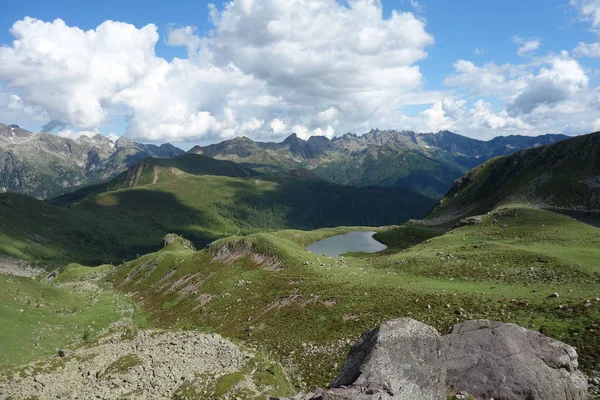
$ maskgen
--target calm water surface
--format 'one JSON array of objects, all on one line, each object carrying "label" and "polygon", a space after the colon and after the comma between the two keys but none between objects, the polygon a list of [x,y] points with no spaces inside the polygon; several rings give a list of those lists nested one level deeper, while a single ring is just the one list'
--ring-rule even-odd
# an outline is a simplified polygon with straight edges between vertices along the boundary
[{"label": "calm water surface", "polygon": [[388,247],[372,238],[372,236],[377,232],[369,231],[356,231],[345,234],[333,236],[313,243],[307,246],[307,250],[313,253],[334,257],[338,257],[342,254],[350,252],[358,252],[373,253],[381,251]]}]

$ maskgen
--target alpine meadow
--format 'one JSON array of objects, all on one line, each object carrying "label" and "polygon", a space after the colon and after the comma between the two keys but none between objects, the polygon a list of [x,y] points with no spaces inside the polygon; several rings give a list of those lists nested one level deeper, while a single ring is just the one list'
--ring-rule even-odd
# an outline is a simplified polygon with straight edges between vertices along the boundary
[{"label": "alpine meadow", "polygon": [[261,400],[600,400],[600,131],[600,0],[473,2],[362,0],[220,0],[210,4],[190,1],[91,2],[26,0],[0,5],[0,226],[0,399]]}]

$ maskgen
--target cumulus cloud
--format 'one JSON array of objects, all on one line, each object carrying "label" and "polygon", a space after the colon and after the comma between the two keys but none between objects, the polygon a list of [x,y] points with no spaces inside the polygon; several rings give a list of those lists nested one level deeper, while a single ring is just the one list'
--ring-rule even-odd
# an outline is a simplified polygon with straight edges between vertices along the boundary
[{"label": "cumulus cloud", "polygon": [[312,125],[315,126],[332,125],[336,125],[339,123],[339,119],[341,115],[340,109],[334,106],[331,106],[326,109],[315,114],[312,118]]},{"label": "cumulus cloud", "polygon": [[470,93],[475,95],[507,97],[524,89],[527,84],[527,80],[531,77],[524,67],[512,64],[498,65],[492,62],[487,63],[480,67],[467,60],[458,60],[454,65],[455,73],[445,78],[444,83],[449,86],[455,86],[467,89]]},{"label": "cumulus cloud", "polygon": [[11,87],[18,88],[25,103],[44,109],[52,119],[67,122],[81,128],[91,128],[99,126],[105,119],[115,95],[124,88],[132,85],[145,74],[154,61],[154,45],[158,38],[155,25],[149,25],[141,29],[125,23],[106,21],[94,30],[84,31],[76,27],[69,27],[60,19],[48,23],[27,17],[13,25],[11,32],[15,39],[12,46],[0,47],[0,78],[6,81]]},{"label": "cumulus cloud", "polygon": [[169,30],[166,43],[173,46],[183,46],[188,48],[188,52],[193,55],[194,51],[195,51],[199,48],[201,43],[201,39],[195,34],[196,28],[192,26],[187,26],[179,28]]},{"label": "cumulus cloud", "polygon": [[[238,0],[226,2],[221,9],[210,5],[210,14],[214,29],[205,36],[199,36],[193,26],[170,27],[165,41],[168,45],[187,47],[187,59],[164,60],[155,54],[155,46],[159,38],[156,26],[150,24],[139,28],[123,22],[106,21],[94,29],[86,31],[58,19],[50,22],[27,17],[13,25],[11,32],[15,39],[12,45],[0,48],[0,79],[18,92],[25,105],[43,110],[48,120],[62,121],[78,130],[96,129],[114,115],[128,115],[127,135],[140,140],[165,141],[217,140],[244,131],[253,132],[264,128],[277,135],[293,126],[306,127],[308,134],[330,134],[332,125],[347,131],[360,124],[369,124],[384,108],[392,109],[403,104],[408,96],[419,96],[423,78],[417,63],[428,56],[425,50],[435,42],[422,19],[407,11],[394,10],[384,18],[380,0],[353,0],[343,3],[332,0]],[[282,121],[274,127],[263,121]],[[345,115],[345,126],[341,127],[340,115]]]},{"label": "cumulus cloud", "polygon": [[287,132],[287,127],[284,121],[283,121],[279,119],[275,119],[271,121],[269,125],[271,129],[275,135],[280,135]]},{"label": "cumulus cloud", "polygon": [[[540,48],[540,40],[515,37],[521,55],[528,55],[524,64],[476,63],[462,58],[454,63],[454,72],[443,81],[449,90],[427,91],[423,89],[424,78],[419,67],[434,42],[425,20],[412,13],[422,9],[423,1],[403,1],[406,10],[383,10],[379,0],[238,0],[225,2],[222,7],[210,6],[211,32],[201,36],[193,26],[169,27],[165,38],[160,39],[155,25],[138,26],[109,20],[86,32],[61,20],[43,21],[27,17],[12,26],[13,43],[0,49],[0,119],[13,122],[34,121],[36,125],[64,123],[67,127],[56,126],[65,135],[75,136],[81,132],[95,132],[111,119],[127,118],[127,136],[140,141],[211,142],[239,135],[276,140],[295,132],[302,138],[366,131],[374,127],[428,131],[449,129],[479,137],[500,133],[538,133],[567,129],[588,130],[596,121],[581,112],[596,113],[600,110],[600,96],[597,89],[590,89],[588,77],[577,61],[566,53],[532,58],[532,52]],[[571,0],[581,19],[598,29],[598,0]],[[154,53],[159,39],[168,45],[185,47],[188,56],[167,61]],[[582,43],[572,52],[576,56],[597,57],[600,51],[596,43]],[[426,105],[425,110],[412,118],[402,113],[405,105]]]},{"label": "cumulus cloud", "polygon": [[42,124],[47,122],[50,118],[46,111],[42,108],[25,103],[21,97],[15,94],[12,94],[0,86],[0,121],[19,124],[21,121],[25,121],[35,124]]},{"label": "cumulus cloud", "polygon": [[572,59],[565,58],[565,53],[563,56],[554,58],[550,61],[551,67],[543,67],[540,71],[528,85],[526,89],[517,96],[509,105],[508,109],[511,114],[522,113],[530,113],[541,104],[550,105],[563,101],[568,100],[578,92],[586,88],[589,80],[586,74],[578,62]]}]

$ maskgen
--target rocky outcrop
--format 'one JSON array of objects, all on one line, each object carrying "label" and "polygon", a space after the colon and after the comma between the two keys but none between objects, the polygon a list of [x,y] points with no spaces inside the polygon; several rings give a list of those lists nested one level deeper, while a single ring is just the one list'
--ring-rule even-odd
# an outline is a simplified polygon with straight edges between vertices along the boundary
[{"label": "rocky outcrop", "polygon": [[446,398],[445,382],[446,368],[441,337],[435,328],[408,318],[402,318],[385,322],[375,329],[366,331],[352,347],[330,389],[319,389],[310,393],[301,393],[291,398],[294,400],[370,400],[401,399],[440,400]]},{"label": "rocky outcrop", "polygon": [[525,329],[516,325],[485,320],[475,320],[456,325],[449,334],[443,337],[448,369],[447,382],[448,387],[455,390],[463,390],[478,398],[512,400],[522,399],[533,400],[574,400],[587,399],[587,381],[583,374],[578,371],[577,353],[571,346],[545,336],[538,332]]},{"label": "rocky outcrop", "polygon": [[196,249],[192,242],[178,235],[173,233],[168,233],[163,239],[163,247],[167,247],[174,244],[178,244],[184,248],[185,249],[195,251]]},{"label": "rocky outcrop", "polygon": [[469,226],[478,225],[482,223],[482,216],[471,216],[473,217],[468,217],[461,220],[459,222],[452,226],[451,230],[466,226]]},{"label": "rocky outcrop", "polygon": [[434,399],[443,399],[445,395],[445,384],[446,368],[443,358],[441,341],[439,333],[434,328],[408,318],[403,318],[385,322],[375,329],[364,333],[352,348],[332,386],[337,387],[353,385],[358,387],[371,388],[381,388],[391,396],[403,398]]},{"label": "rocky outcrop", "polygon": [[571,346],[513,324],[480,320],[469,321],[455,326],[447,336],[440,336],[434,328],[410,319],[404,318],[385,322],[375,329],[364,333],[351,349],[330,389],[318,389],[309,393],[299,393],[290,400],[367,400],[406,399],[446,399],[446,392],[456,393],[453,398],[467,398],[509,400],[583,400],[587,398],[587,380],[578,370],[577,353]]},{"label": "rocky outcrop", "polygon": [[[14,372],[13,376],[0,376],[0,398],[31,399],[131,399],[142,400],[182,398],[178,393],[189,393],[193,389],[195,394],[189,398],[203,398],[201,388],[203,380],[214,381],[227,374],[238,373],[255,356],[218,335],[180,332],[140,331],[131,339],[114,336],[104,338],[97,345],[72,351],[60,350],[54,358],[26,366]],[[257,391],[252,376],[248,376],[249,387]],[[261,396],[260,392],[252,396]],[[214,398],[208,395],[204,398]]]}]

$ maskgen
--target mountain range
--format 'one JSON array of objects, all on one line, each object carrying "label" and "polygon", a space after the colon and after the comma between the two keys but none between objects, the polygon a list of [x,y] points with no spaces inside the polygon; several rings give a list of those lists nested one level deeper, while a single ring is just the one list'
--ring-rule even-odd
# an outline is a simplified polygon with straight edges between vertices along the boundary
[{"label": "mountain range", "polygon": [[[509,154],[522,149],[542,146],[564,140],[566,135],[544,135],[536,137],[518,136],[497,137],[488,141],[477,140],[446,131],[434,133],[417,133],[409,131],[383,130],[372,130],[364,135],[348,134],[331,139],[323,136],[314,136],[304,141],[294,133],[281,142],[256,142],[246,137],[238,137],[213,145],[192,147],[189,153],[240,163],[244,167],[262,173],[290,173],[308,177],[320,178],[338,184],[360,187],[367,186],[398,187],[419,193],[433,199],[441,199],[455,181],[469,170],[494,157]],[[41,199],[49,199],[85,186],[106,182],[147,157],[171,158],[185,153],[171,144],[155,145],[138,143],[122,137],[115,141],[99,134],[92,137],[82,136],[75,140],[46,133],[32,133],[17,126],[0,124],[0,191],[26,194]]]},{"label": "mountain range", "polygon": [[115,141],[99,134],[92,137],[82,136],[75,140],[46,133],[32,133],[17,126],[0,124],[0,192],[11,192],[25,194],[41,199],[54,197],[79,187],[107,180],[117,175],[147,156],[162,157],[171,157],[183,154],[183,151],[169,144],[164,144],[160,146],[141,144],[122,137]]},{"label": "mountain range", "polygon": [[348,134],[331,139],[321,136],[314,136],[305,141],[293,134],[280,143],[255,142],[246,137],[238,137],[214,145],[193,147],[189,152],[237,162],[258,170],[306,169],[322,178],[335,183],[354,186],[368,186],[401,187],[435,199],[441,198],[458,178],[469,170],[493,157],[510,154],[521,149],[541,146],[567,139],[566,135],[544,135],[536,137],[518,136],[497,137],[488,141],[477,140],[446,131],[434,133],[417,133],[409,131],[383,130],[372,130],[364,135]]}]

